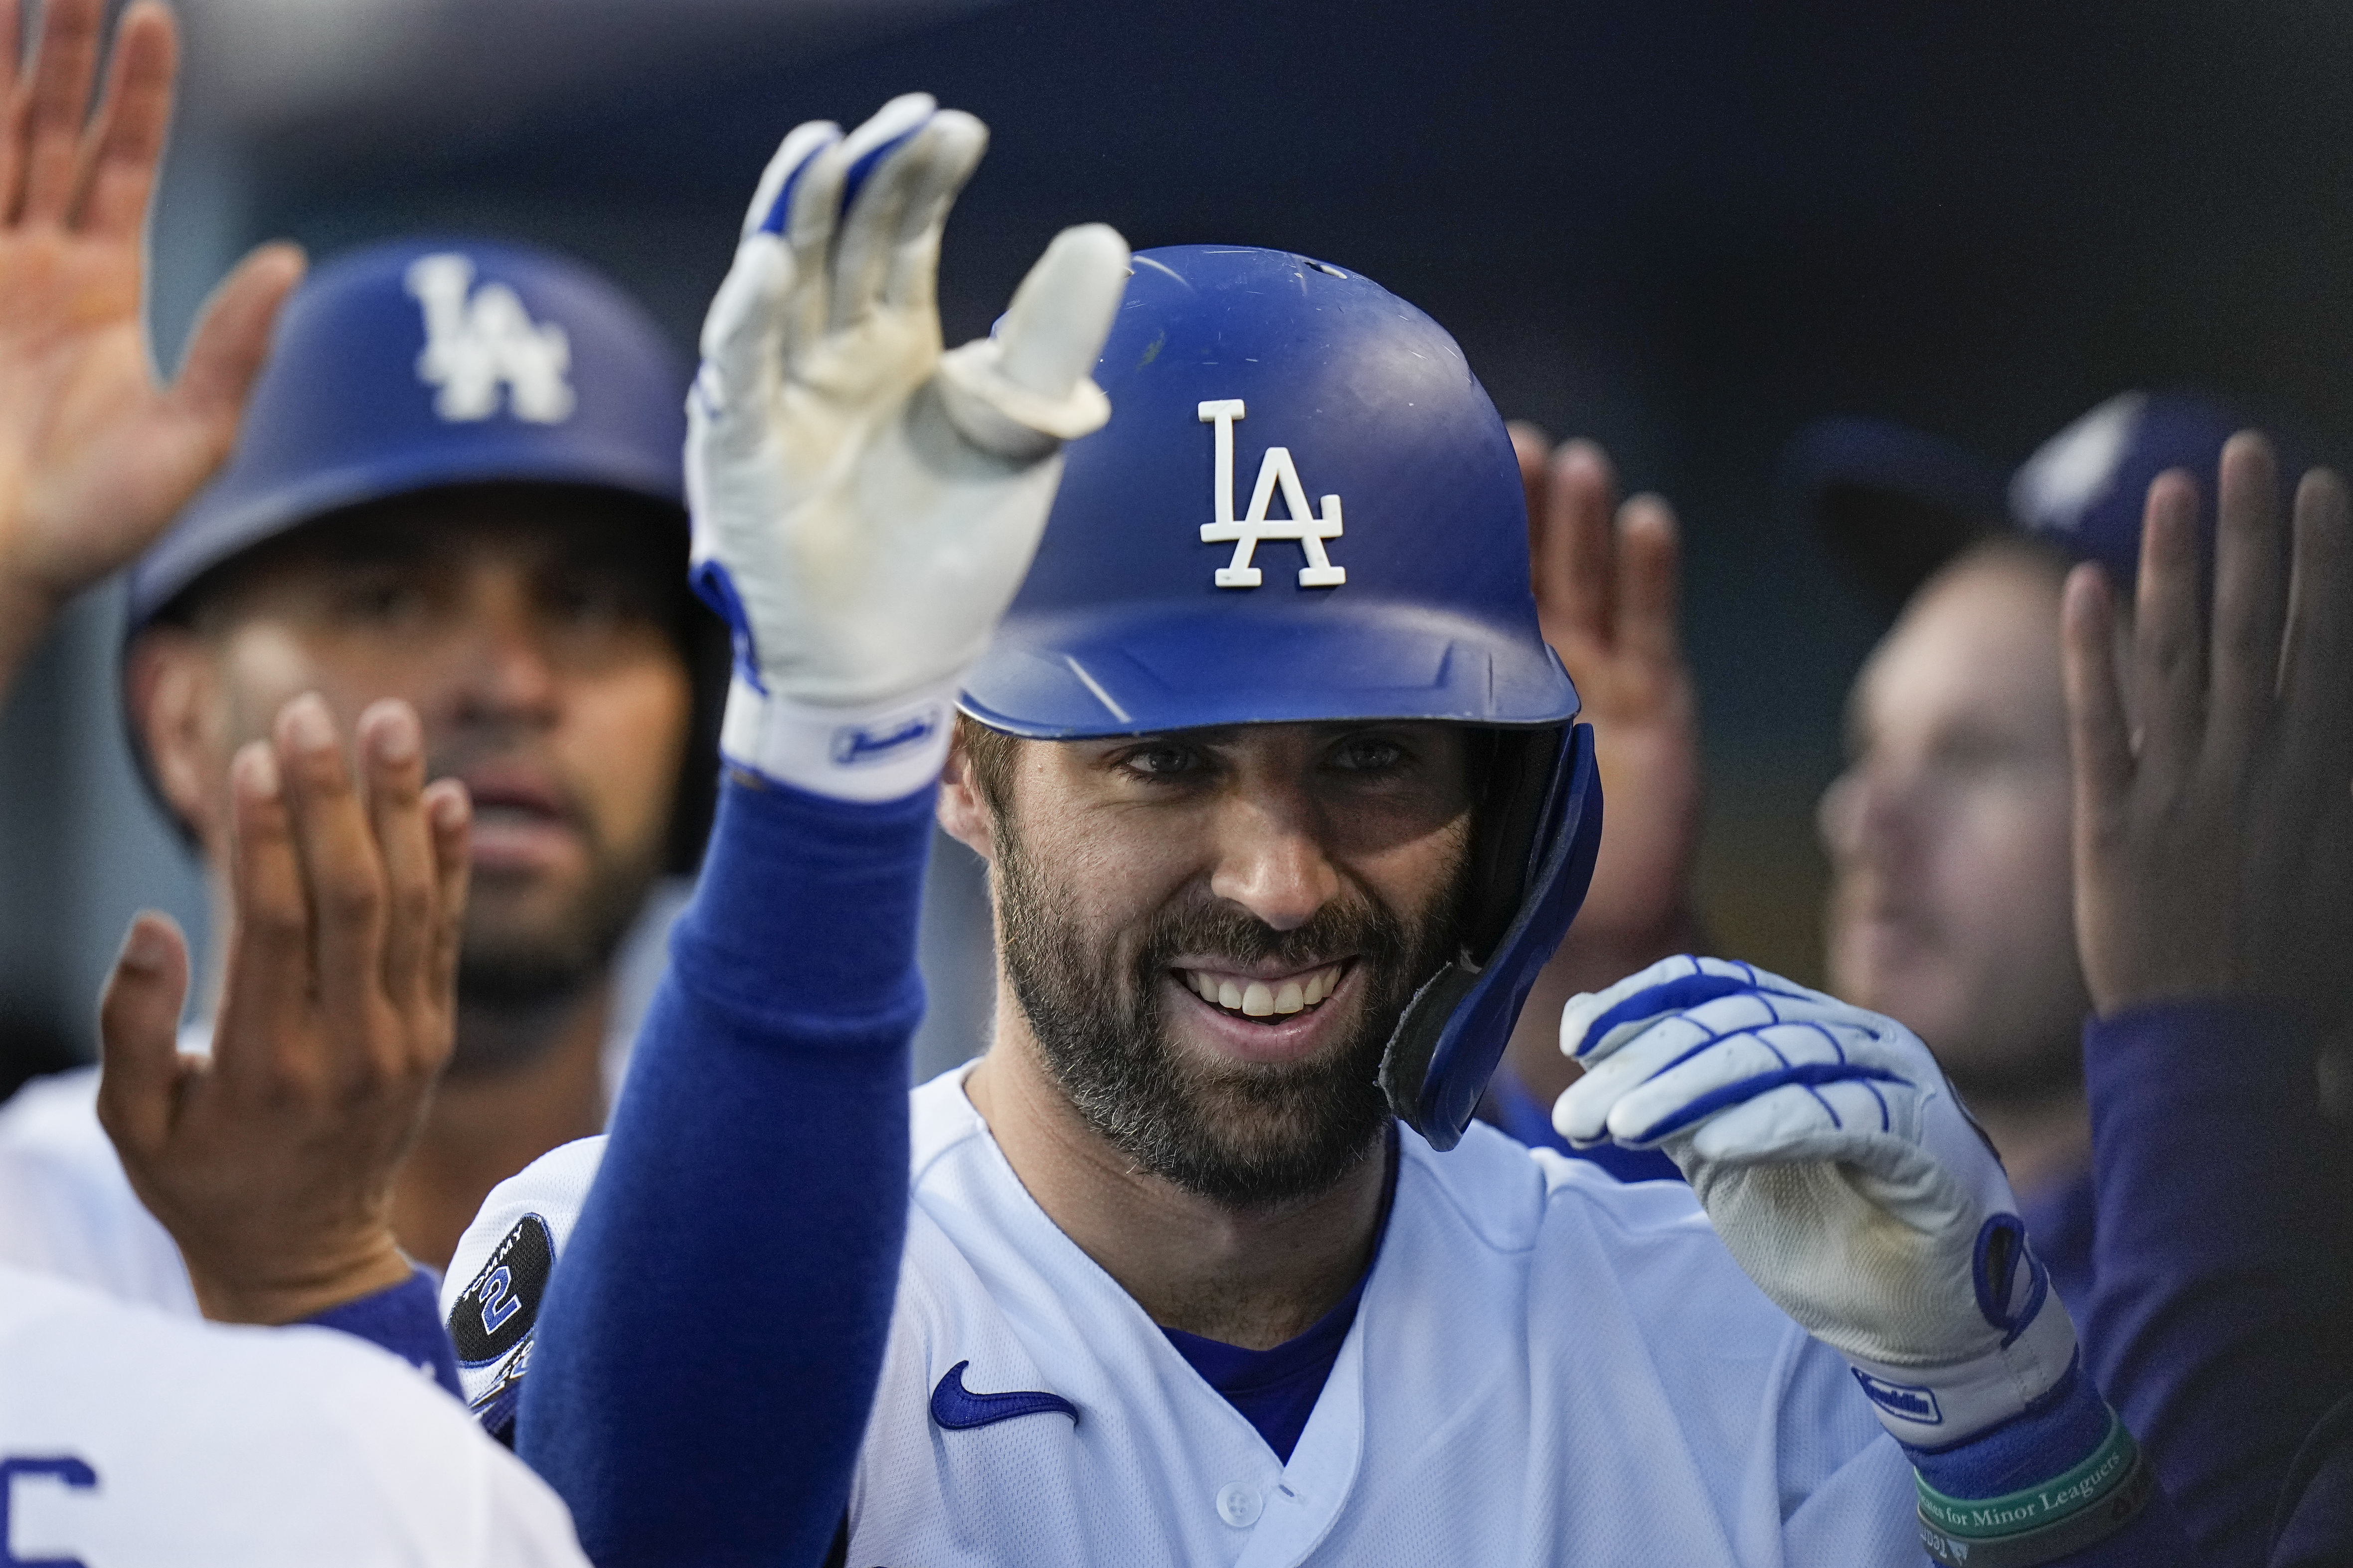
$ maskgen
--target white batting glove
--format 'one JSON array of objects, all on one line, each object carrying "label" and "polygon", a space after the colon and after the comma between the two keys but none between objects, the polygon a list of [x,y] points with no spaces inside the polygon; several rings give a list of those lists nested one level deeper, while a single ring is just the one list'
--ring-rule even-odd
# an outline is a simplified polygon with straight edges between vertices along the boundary
[{"label": "white batting glove", "polygon": [[839,799],[881,800],[906,795],[935,777],[948,744],[951,705],[962,675],[980,655],[1028,571],[1060,475],[1060,446],[1104,424],[1109,402],[1089,376],[1126,283],[1128,250],[1117,233],[1099,224],[1063,231],[1024,280],[996,336],[944,354],[934,293],[942,230],[955,198],[984,153],[987,132],[978,121],[916,93],[895,100],[847,138],[832,123],[805,123],[786,137],[754,196],[733,267],[706,317],[685,453],[696,586],[735,632],[736,669],[721,750],[735,764]]},{"label": "white batting glove", "polygon": [[2020,1414],[2066,1375],[2077,1346],[2072,1322],[2028,1247],[2010,1187],[1989,1145],[1961,1108],[1926,1045],[1899,1024],[1742,964],[1687,956],[1666,960],[1598,994],[1573,997],[1563,1013],[1562,1049],[1588,1068],[1556,1105],[1555,1127],[1575,1143],[1662,1148],[1683,1172],[1727,1247],[1756,1285],[1815,1337],[1843,1353],[1890,1432],[1918,1448],[1943,1448]]}]

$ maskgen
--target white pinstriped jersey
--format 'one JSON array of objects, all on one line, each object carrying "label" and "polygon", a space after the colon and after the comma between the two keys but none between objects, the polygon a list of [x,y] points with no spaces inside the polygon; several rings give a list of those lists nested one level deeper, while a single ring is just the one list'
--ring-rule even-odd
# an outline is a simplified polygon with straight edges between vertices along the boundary
[{"label": "white pinstriped jersey", "polygon": [[[1143,1310],[1029,1196],[963,1093],[961,1069],[914,1091],[913,1213],[890,1343],[850,1500],[850,1563],[862,1565],[1166,1563],[1193,1565],[1662,1563],[1687,1568],[1918,1563],[1912,1473],[1834,1353],[1818,1345],[1755,1290],[1679,1184],[1621,1184],[1582,1163],[1531,1152],[1482,1126],[1444,1156],[1404,1131],[1394,1207],[1362,1304],[1314,1412],[1287,1464],[1181,1357]],[[541,1215],[560,1250],[602,1145],[586,1140],[557,1152],[498,1190],[459,1250],[444,1300],[451,1306],[524,1215]],[[934,1414],[934,1393],[952,1373],[970,1394],[1048,1393],[1075,1407],[1075,1418],[1044,1403],[985,1425],[946,1427]],[[480,1394],[501,1369],[470,1373]]]}]

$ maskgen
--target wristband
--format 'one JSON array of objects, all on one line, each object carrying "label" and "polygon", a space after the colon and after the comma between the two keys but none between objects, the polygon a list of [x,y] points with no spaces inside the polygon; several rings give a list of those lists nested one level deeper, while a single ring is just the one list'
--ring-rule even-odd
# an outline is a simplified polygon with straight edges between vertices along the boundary
[{"label": "wristband", "polygon": [[871,804],[904,798],[937,781],[953,735],[955,680],[881,702],[836,708],[797,702],[773,691],[764,694],[737,672],[732,683],[721,731],[721,752],[729,763],[766,779],[832,799]]},{"label": "wristband", "polygon": [[1945,1495],[1915,1473],[1923,1547],[1936,1563],[1963,1568],[2033,1568],[2082,1550],[2122,1528],[2141,1511],[2153,1492],[2154,1476],[2126,1427],[2111,1413],[2106,1436],[2089,1457],[2062,1475],[2042,1484],[1993,1499],[1957,1499]]}]

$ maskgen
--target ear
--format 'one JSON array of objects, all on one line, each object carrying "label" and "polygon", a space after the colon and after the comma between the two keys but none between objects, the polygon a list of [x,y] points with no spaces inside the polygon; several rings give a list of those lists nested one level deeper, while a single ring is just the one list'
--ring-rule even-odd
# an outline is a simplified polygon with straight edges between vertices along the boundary
[{"label": "ear", "polygon": [[125,652],[124,685],[132,728],[143,754],[139,760],[178,824],[202,845],[211,847],[226,826],[220,816],[218,787],[225,776],[225,763],[217,761],[204,721],[213,673],[207,651],[195,636],[176,626],[153,626],[142,632]]},{"label": "ear", "polygon": [[944,770],[935,808],[936,820],[944,831],[993,865],[993,820],[987,801],[976,778],[962,730],[958,725]]}]

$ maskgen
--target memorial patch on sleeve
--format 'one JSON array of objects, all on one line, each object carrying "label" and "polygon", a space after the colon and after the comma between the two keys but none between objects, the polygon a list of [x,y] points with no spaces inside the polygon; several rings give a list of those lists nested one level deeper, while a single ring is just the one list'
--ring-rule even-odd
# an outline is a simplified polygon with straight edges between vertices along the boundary
[{"label": "memorial patch on sleeve", "polygon": [[461,1366],[477,1369],[495,1362],[520,1343],[533,1329],[552,1268],[554,1249],[548,1226],[538,1215],[525,1215],[508,1233],[452,1308],[448,1326]]}]

